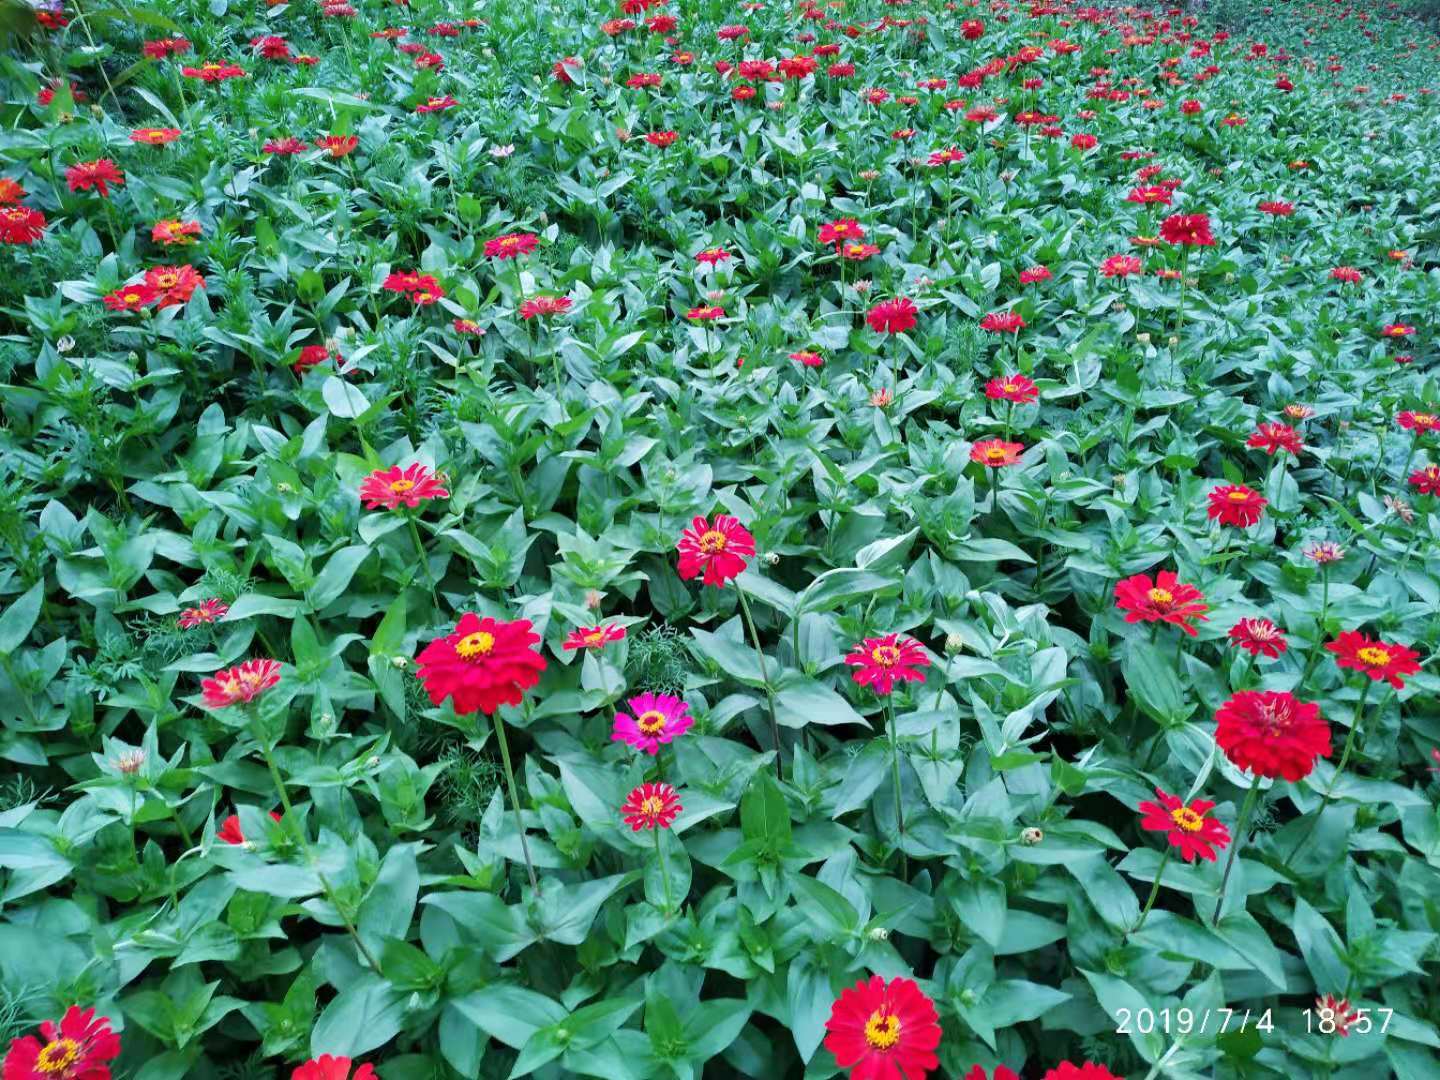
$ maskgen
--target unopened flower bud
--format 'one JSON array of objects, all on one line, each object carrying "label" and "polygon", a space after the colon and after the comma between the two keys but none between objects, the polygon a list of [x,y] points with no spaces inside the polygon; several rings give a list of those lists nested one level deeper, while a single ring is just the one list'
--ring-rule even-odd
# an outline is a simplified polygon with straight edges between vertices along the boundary
[{"label": "unopened flower bud", "polygon": [[945,652],[950,655],[954,655],[963,651],[965,643],[963,637],[957,633],[951,633],[947,635],[944,644]]},{"label": "unopened flower bud", "polygon": [[277,491],[282,494],[286,494],[293,493],[294,489],[291,485],[286,482],[281,482],[277,484]]},{"label": "unopened flower bud", "polygon": [[1152,340],[1152,335],[1148,332],[1142,332],[1137,335],[1137,340],[1144,345],[1149,345]]},{"label": "unopened flower bud", "polygon": [[602,601],[602,593],[593,589],[587,591],[585,598],[585,605],[588,610],[598,610]]},{"label": "unopened flower bud", "polygon": [[878,942],[883,942],[888,940],[889,932],[887,928],[878,926],[871,929],[868,933],[870,940]]},{"label": "unopened flower bud", "polygon": [[55,345],[56,350],[62,354],[67,353],[74,349],[76,343],[73,337],[69,335],[63,335],[57,341]]},{"label": "unopened flower bud", "polygon": [[767,563],[771,566],[775,566],[779,564],[780,560],[780,555],[775,552],[768,552],[766,556]]},{"label": "unopened flower bud", "polygon": [[1042,830],[1036,827],[1029,827],[1022,830],[1020,837],[1022,844],[1029,846],[1033,846],[1041,842],[1044,837]]},{"label": "unopened flower bud", "polygon": [[1167,339],[1167,344],[1172,348],[1178,345],[1180,339],[1175,335],[1170,335]]},{"label": "unopened flower bud", "polygon": [[397,655],[391,658],[392,666],[398,669],[405,669],[409,662],[409,658],[405,656]]},{"label": "unopened flower bud", "polygon": [[380,764],[380,757],[377,755],[371,755],[366,762],[366,767],[370,769],[377,768]]},{"label": "unopened flower bud", "polygon": [[143,750],[136,749],[121,754],[114,762],[115,768],[123,775],[133,775],[139,772],[144,765],[146,756]]}]

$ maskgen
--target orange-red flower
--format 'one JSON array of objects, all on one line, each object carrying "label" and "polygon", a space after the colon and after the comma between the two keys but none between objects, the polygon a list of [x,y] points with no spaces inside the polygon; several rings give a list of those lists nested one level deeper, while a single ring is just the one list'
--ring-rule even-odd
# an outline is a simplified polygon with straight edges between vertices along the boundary
[{"label": "orange-red flower", "polygon": [[181,135],[181,130],[174,128],[160,128],[149,127],[132,130],[129,137],[133,142],[151,145],[167,145],[179,139]]},{"label": "orange-red flower", "polygon": [[158,290],[147,284],[142,282],[121,287],[102,298],[106,308],[113,311],[136,311],[155,303],[159,296]]},{"label": "orange-red flower", "polygon": [[1215,742],[1236,767],[1262,777],[1281,777],[1293,783],[1310,774],[1318,757],[1328,757],[1332,751],[1330,726],[1319,714],[1319,705],[1300,701],[1287,691],[1244,691],[1234,694],[1216,713]]},{"label": "orange-red flower", "polygon": [[678,573],[683,580],[690,580],[703,573],[702,584],[720,587],[743,572],[748,564],[746,560],[756,554],[754,536],[734,516],[717,514],[712,525],[705,516],[696,516],[689,527],[683,531],[677,546],[679,554]]},{"label": "orange-red flower", "polygon": [[40,211],[24,206],[0,206],[0,243],[23,245],[29,245],[40,239],[46,227],[46,219]]},{"label": "orange-red flower", "polygon": [[507,622],[466,612],[451,634],[431,642],[417,658],[417,675],[435,706],[450,696],[457,714],[464,715],[480,711],[491,715],[502,705],[520,704],[524,691],[536,685],[548,662],[533,646],[541,640],[532,630],[532,623],[525,619]]},{"label": "orange-red flower", "polygon": [[1411,473],[1408,479],[1409,484],[1420,494],[1440,494],[1440,465],[1431,464],[1422,467]]},{"label": "orange-red flower", "polygon": [[1024,449],[1023,444],[997,439],[979,440],[971,446],[970,460],[990,468],[998,468],[1017,464]]},{"label": "orange-red flower", "polygon": [[1024,375],[1006,375],[989,380],[984,388],[987,398],[1019,404],[1028,404],[1037,400],[1039,391],[1035,383]]},{"label": "orange-red flower", "polygon": [[72,1004],[58,1023],[47,1020],[40,1025],[40,1040],[32,1035],[14,1039],[9,1046],[3,1065],[4,1080],[110,1080],[110,1064],[121,1052],[121,1040],[110,1028],[108,1017],[96,1017],[94,1008],[83,1009]]},{"label": "orange-red flower", "polygon": [[183,221],[176,219],[167,219],[156,223],[152,228],[152,242],[166,246],[181,246],[193,243],[195,238],[201,235],[203,226],[197,221]]},{"label": "orange-red flower", "polygon": [[[246,839],[242,831],[239,816],[234,813],[225,818],[215,835],[217,839],[231,846],[237,846],[245,843]],[[279,822],[283,819],[281,814],[272,810],[269,814],[272,820]]]},{"label": "orange-red flower", "polygon": [[448,497],[449,492],[424,464],[414,463],[404,469],[397,465],[387,470],[375,470],[361,482],[359,495],[366,508],[372,510],[381,507],[392,510],[402,505],[415,509],[422,501]]},{"label": "orange-red flower", "polygon": [[1100,265],[1100,274],[1105,277],[1125,277],[1143,273],[1143,264],[1138,257],[1122,254],[1115,254],[1104,259]]},{"label": "orange-red flower", "polygon": [[1287,650],[1287,641],[1282,631],[1270,619],[1260,618],[1242,618],[1229,630],[1229,637],[1238,647],[1254,656],[1264,655],[1271,658],[1277,658]]},{"label": "orange-red flower", "polygon": [[538,245],[539,239],[535,234],[521,233],[509,233],[485,241],[484,254],[488,257],[498,258],[502,260],[515,258],[521,255],[531,253]]},{"label": "orange-red flower", "polygon": [[1440,415],[1426,412],[1416,412],[1407,410],[1398,414],[1396,418],[1398,425],[1403,429],[1417,431],[1423,433],[1433,431],[1440,427]]},{"label": "orange-red flower", "polygon": [[277,684],[281,677],[280,665],[276,660],[255,658],[230,668],[217,672],[211,677],[202,681],[202,691],[205,704],[212,708],[224,708],[239,704],[248,704],[266,690]]},{"label": "orange-red flower", "polygon": [[307,1061],[293,1070],[291,1080],[379,1080],[378,1074],[374,1070],[373,1066],[367,1063],[360,1066],[351,1078],[352,1059],[345,1057],[336,1057],[326,1054]]},{"label": "orange-red flower", "polygon": [[1373,681],[1385,680],[1395,689],[1403,689],[1404,677],[1421,671],[1418,652],[1405,646],[1372,639],[1357,631],[1342,631],[1334,641],[1326,643],[1325,648],[1334,654],[1338,666],[1363,672]]},{"label": "orange-red flower", "polygon": [[606,624],[590,628],[581,628],[573,630],[568,634],[562,646],[565,651],[602,648],[609,643],[625,639],[627,635],[625,627],[614,624]]},{"label": "orange-red flower", "polygon": [[1282,449],[1298,457],[1303,448],[1303,442],[1298,432],[1288,425],[1277,422],[1266,422],[1258,425],[1256,431],[1251,434],[1247,440],[1246,447],[1263,449],[1268,455],[1273,456]]},{"label": "orange-red flower", "polygon": [[867,235],[864,227],[856,220],[852,218],[842,218],[821,226],[818,237],[819,242],[823,244],[838,244],[845,241],[861,240]]},{"label": "orange-red flower", "polygon": [[1160,570],[1153,580],[1147,574],[1138,574],[1118,582],[1115,592],[1117,608],[1126,612],[1125,621],[1131,623],[1158,621],[1174,624],[1191,637],[1198,635],[1193,620],[1208,621],[1208,607],[1200,590],[1193,585],[1181,583],[1174,571]]},{"label": "orange-red flower", "polygon": [[1139,803],[1139,811],[1145,815],[1141,821],[1141,827],[1147,830],[1165,832],[1170,846],[1178,849],[1186,862],[1194,862],[1197,856],[1211,862],[1216,861],[1216,851],[1224,849],[1230,842],[1230,834],[1223,824],[1207,815],[1216,803],[1205,800],[1194,800],[1187,804],[1184,800],[1157,787],[1155,791],[1160,803],[1146,801]]},{"label": "orange-red flower", "polygon": [[523,302],[519,310],[522,319],[529,320],[537,317],[550,316],[567,313],[573,304],[569,296],[537,296]]},{"label": "orange-red flower", "polygon": [[934,1004],[912,979],[898,977],[888,981],[876,974],[843,991],[832,1007],[824,1043],[842,1069],[850,1069],[850,1080],[924,1080],[926,1073],[940,1065],[935,1052],[942,1034]]},{"label": "orange-red flower", "polygon": [[905,332],[916,325],[918,309],[912,301],[904,297],[898,297],[877,303],[867,312],[866,321],[872,329],[878,332],[893,334]]},{"label": "orange-red flower", "polygon": [[1065,1061],[1044,1073],[1043,1080],[1122,1080],[1104,1066],[1089,1062],[1078,1065]]},{"label": "orange-red flower", "polygon": [[1243,485],[1220,485],[1209,492],[1208,518],[1218,520],[1222,525],[1248,527],[1259,521],[1268,502],[1260,493]]},{"label": "orange-red flower", "polygon": [[92,161],[80,163],[67,168],[65,174],[69,190],[73,192],[97,189],[104,198],[110,194],[110,184],[119,187],[124,185],[125,179],[113,160],[103,158]]},{"label": "orange-red flower", "polygon": [[189,629],[202,625],[213,624],[225,615],[229,609],[229,605],[216,598],[205,599],[199,606],[182,610],[178,618],[177,623],[180,629]]},{"label": "orange-red flower", "polygon": [[667,783],[644,783],[631,790],[621,809],[622,816],[633,832],[670,827],[676,817],[683,809],[676,790]]},{"label": "orange-red flower", "polygon": [[189,264],[177,266],[159,266],[148,269],[145,273],[144,282],[158,294],[157,305],[162,308],[184,304],[188,301],[196,289],[204,287],[204,278]]},{"label": "orange-red flower", "polygon": [[358,145],[358,137],[353,135],[339,135],[329,134],[314,140],[314,146],[318,149],[324,150],[334,159],[342,158],[354,151]]},{"label": "orange-red flower", "polygon": [[889,695],[897,682],[924,682],[926,677],[917,669],[929,666],[930,660],[919,642],[893,633],[880,637],[866,638],[845,657],[845,662],[856,669],[851,675],[857,684],[870,686],[880,696]]}]

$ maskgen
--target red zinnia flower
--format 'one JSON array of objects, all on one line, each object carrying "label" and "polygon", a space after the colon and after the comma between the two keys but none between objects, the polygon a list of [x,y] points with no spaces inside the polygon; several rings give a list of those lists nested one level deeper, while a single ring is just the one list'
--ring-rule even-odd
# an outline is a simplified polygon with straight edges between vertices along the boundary
[{"label": "red zinnia flower", "polygon": [[1050,270],[1045,265],[1037,265],[1021,271],[1019,275],[1019,281],[1023,284],[1031,284],[1050,280],[1053,276]]},{"label": "red zinnia flower", "polygon": [[1418,663],[1419,653],[1405,646],[1371,639],[1357,631],[1342,631],[1335,640],[1327,643],[1325,648],[1335,654],[1338,667],[1362,671],[1374,681],[1385,680],[1395,689],[1403,689],[1405,676],[1417,673],[1422,669]]},{"label": "red zinnia flower", "polygon": [[979,1065],[974,1065],[962,1080],[1022,1080],[1017,1074],[1004,1065],[996,1066],[993,1073],[989,1074]]},{"label": "red zinnia flower", "polygon": [[538,237],[532,234],[522,233],[511,233],[487,240],[484,247],[484,254],[488,257],[510,259],[532,252],[538,246]]},{"label": "red zinnia flower", "polygon": [[678,137],[678,132],[671,130],[645,133],[644,140],[653,145],[662,148],[668,147],[674,143]]},{"label": "red zinnia flower", "polygon": [[602,648],[608,643],[625,639],[627,633],[625,627],[614,624],[605,624],[591,628],[582,628],[571,631],[563,643],[563,649],[567,651]]},{"label": "red zinnia flower", "polygon": [[965,153],[954,146],[945,149],[932,152],[929,156],[927,163],[930,167],[936,167],[959,163],[965,160]]},{"label": "red zinnia flower", "polygon": [[574,80],[571,76],[569,69],[583,66],[580,58],[572,56],[567,56],[556,62],[551,68],[552,76],[556,81],[566,85],[572,84]]},{"label": "red zinnia flower", "polygon": [[1161,804],[1146,801],[1139,804],[1139,811],[1145,815],[1140,826],[1146,830],[1166,832],[1171,846],[1179,849],[1186,862],[1193,862],[1197,856],[1212,862],[1216,861],[1216,851],[1224,849],[1230,842],[1230,834],[1223,824],[1206,815],[1216,804],[1206,800],[1194,800],[1187,805],[1182,799],[1157,787],[1155,790]]},{"label": "red zinnia flower", "polygon": [[[298,375],[311,368],[332,358],[331,350],[325,345],[311,345],[302,347],[298,359],[291,367]],[[338,352],[333,357],[338,363],[344,360]]]},{"label": "red zinnia flower", "polygon": [[41,212],[25,206],[0,206],[0,243],[27,245],[32,244],[42,236],[46,226],[46,219]]},{"label": "red zinnia flower", "polygon": [[1383,336],[1394,337],[1401,337],[1413,335],[1415,332],[1415,327],[1411,325],[1397,323],[1385,326],[1381,332]]},{"label": "red zinnia flower", "polygon": [[563,314],[569,311],[573,303],[569,296],[538,296],[525,301],[518,310],[522,319],[528,320],[536,317]]},{"label": "red zinnia flower", "polygon": [[1038,397],[1038,388],[1032,380],[1022,375],[1010,375],[995,378],[988,381],[985,388],[987,398],[1021,404],[1033,403]]},{"label": "red zinnia flower", "polygon": [[1440,427],[1440,415],[1422,412],[1415,412],[1406,410],[1398,414],[1397,422],[1401,428],[1408,430],[1415,430],[1423,433],[1435,430]]},{"label": "red zinnia flower", "polygon": [[1409,476],[1408,482],[1419,494],[1440,494],[1440,465],[1431,464],[1418,469]]},{"label": "red zinnia flower", "polygon": [[533,647],[541,638],[532,632],[532,623],[526,618],[508,623],[466,612],[452,633],[430,643],[417,658],[417,677],[421,679],[433,704],[439,706],[446,697],[451,697],[456,713],[462,715],[482,711],[490,716],[503,704],[520,704],[524,691],[536,685],[548,662]]},{"label": "red zinnia flower", "polygon": [[812,351],[802,350],[788,354],[789,358],[804,366],[817,368],[823,366],[823,358],[820,353]]},{"label": "red zinnia flower", "polygon": [[1143,264],[1139,258],[1131,255],[1118,254],[1110,256],[1103,260],[1100,266],[1101,275],[1107,277],[1123,277],[1143,273]]},{"label": "red zinnia flower", "polygon": [[1130,202],[1145,205],[1170,205],[1173,197],[1171,189],[1164,186],[1137,186],[1130,191],[1125,200]]},{"label": "red zinnia flower", "polygon": [[156,223],[152,228],[152,242],[166,246],[188,245],[203,232],[199,221],[183,221],[175,219],[167,219]]},{"label": "red zinnia flower", "polygon": [[716,247],[703,250],[694,256],[696,262],[714,266],[733,257],[723,248]]},{"label": "red zinnia flower", "polygon": [[1298,432],[1288,425],[1276,422],[1259,423],[1256,431],[1248,437],[1246,447],[1264,449],[1268,455],[1273,456],[1282,449],[1297,457],[1303,448],[1303,443]]},{"label": "red zinnia flower", "polygon": [[1282,200],[1272,200],[1270,201],[1263,201],[1258,204],[1259,211],[1273,216],[1284,217],[1294,215],[1294,205]]},{"label": "red zinnia flower", "polygon": [[224,616],[229,610],[229,605],[215,597],[204,601],[197,607],[183,609],[177,620],[179,628],[188,629],[201,625],[212,624]]},{"label": "red zinnia flower", "polygon": [[1158,621],[1172,623],[1191,636],[1197,636],[1198,632],[1192,624],[1192,620],[1208,621],[1208,607],[1200,590],[1195,586],[1179,582],[1175,572],[1160,570],[1153,581],[1148,574],[1137,574],[1118,583],[1115,590],[1117,608],[1126,612],[1125,621],[1131,623]]},{"label": "red zinnia flower", "polygon": [[142,282],[125,286],[103,297],[103,302],[107,309],[114,311],[132,311],[139,310],[155,302],[159,296],[158,290]]},{"label": "red zinnia flower", "polygon": [[202,690],[205,704],[212,708],[223,708],[252,701],[264,691],[277,684],[281,676],[280,664],[275,660],[257,658],[215,673],[211,678],[202,681]]},{"label": "red zinnia flower", "polygon": [[0,176],[0,205],[9,205],[19,203],[27,194],[22,184],[8,177]]},{"label": "red zinnia flower", "polygon": [[850,218],[843,218],[820,226],[818,241],[823,244],[837,244],[846,241],[863,239],[867,233],[864,228],[857,220]]},{"label": "red zinnia flower", "polygon": [[360,484],[359,495],[366,509],[376,509],[382,506],[392,511],[402,505],[414,508],[424,501],[448,497],[449,493],[427,467],[418,462],[402,470],[398,464],[387,470],[375,470]]},{"label": "red zinnia flower", "polygon": [[442,97],[430,97],[423,103],[415,107],[415,112],[419,114],[427,114],[446,110],[458,106],[458,101],[452,96],[446,95]]},{"label": "red zinnia flower", "polygon": [[998,311],[990,313],[983,317],[980,323],[981,328],[990,332],[1015,334],[1027,325],[1019,313],[1012,311]]},{"label": "red zinnia flower", "polygon": [[852,261],[860,261],[878,254],[880,250],[878,246],[863,243],[849,242],[838,246],[839,253],[846,259]]},{"label": "red zinnia flower", "polygon": [[190,66],[182,67],[181,74],[190,78],[195,78],[208,83],[216,83],[233,78],[243,77],[246,73],[239,66],[232,63],[208,62],[198,67]]},{"label": "red zinnia flower", "polygon": [[1243,485],[1222,485],[1209,492],[1208,518],[1220,521],[1221,525],[1248,527],[1259,521],[1268,500],[1259,493]]},{"label": "red zinnia flower", "polygon": [[1122,1080],[1103,1066],[1088,1062],[1076,1065],[1066,1061],[1045,1072],[1043,1080]]},{"label": "red zinnia flower", "polygon": [[129,138],[133,142],[151,145],[166,145],[179,139],[181,131],[175,128],[140,128],[131,131]]},{"label": "red zinnia flower", "polygon": [[110,1028],[110,1019],[95,1016],[95,1008],[83,1009],[72,1004],[57,1025],[48,1019],[40,1025],[41,1040],[32,1035],[14,1039],[10,1045],[3,1064],[4,1080],[110,1080],[109,1064],[121,1052],[121,1040]]},{"label": "red zinnia flower", "polygon": [[706,322],[715,321],[725,316],[725,309],[719,305],[699,305],[687,311],[685,317],[696,322]]},{"label": "red zinnia flower", "polygon": [[1318,704],[1302,702],[1287,691],[1245,691],[1234,694],[1217,712],[1215,738],[1217,744],[1236,767],[1262,777],[1281,777],[1293,783],[1312,772],[1317,757],[1331,755],[1330,725],[1320,716]]},{"label": "red zinnia flower", "polygon": [[879,302],[867,312],[866,321],[872,329],[878,332],[897,334],[908,330],[916,325],[917,308],[912,301],[903,296]]},{"label": "red zinnia flower", "polygon": [[332,158],[338,159],[346,156],[355,150],[358,145],[358,137],[353,135],[346,136],[336,135],[326,135],[314,141],[314,146],[318,149],[327,151]]},{"label": "red zinnia flower", "polygon": [[675,789],[667,783],[644,783],[631,790],[621,809],[622,817],[634,832],[670,827],[676,817],[683,809]]},{"label": "red zinnia flower", "polygon": [[841,1068],[851,1069],[849,1080],[923,1080],[929,1070],[939,1067],[935,1052],[942,1034],[934,1004],[911,979],[898,977],[888,981],[876,974],[844,990],[832,1006],[824,1044]]},{"label": "red zinnia flower", "polygon": [[1209,216],[1202,214],[1176,214],[1168,217],[1161,223],[1160,230],[1162,238],[1172,245],[1185,246],[1213,246],[1215,241],[1210,229]]},{"label": "red zinnia flower", "polygon": [[1023,444],[1010,442],[1000,439],[979,440],[973,444],[970,451],[970,460],[990,468],[997,468],[1017,464],[1024,449]]},{"label": "red zinnia flower", "polygon": [[160,308],[180,305],[188,302],[196,289],[204,287],[204,278],[189,264],[177,266],[164,266],[152,267],[145,272],[144,282],[159,294],[157,303]]},{"label": "red zinnia flower", "polygon": [[1089,133],[1077,133],[1071,136],[1070,144],[1073,148],[1079,150],[1087,150],[1095,148],[1098,144],[1098,137]]},{"label": "red zinnia flower", "polygon": [[896,682],[925,682],[925,676],[915,669],[929,666],[930,660],[920,643],[910,638],[901,639],[898,634],[893,633],[881,637],[865,639],[845,657],[846,663],[857,669],[851,675],[857,684],[871,686],[875,693],[883,696],[891,694]]},{"label": "red zinnia flower", "polygon": [[69,190],[73,192],[97,189],[103,197],[109,197],[109,185],[123,186],[126,181],[112,159],[102,159],[81,163],[68,167],[65,173]]},{"label": "red zinnia flower", "polygon": [[684,530],[677,546],[680,555],[678,571],[682,580],[690,580],[703,572],[702,584],[720,587],[743,572],[747,565],[746,559],[756,554],[754,537],[735,517],[717,513],[713,525],[703,516],[695,516],[690,527]]},{"label": "red zinnia flower", "polygon": [[360,1066],[355,1072],[353,1078],[349,1075],[353,1060],[347,1057],[336,1057],[326,1054],[306,1062],[293,1070],[291,1080],[379,1080],[372,1065],[367,1063]]},{"label": "red zinnia flower", "polygon": [[1270,620],[1263,618],[1242,618],[1229,631],[1229,638],[1240,648],[1254,656],[1264,655],[1271,658],[1277,658],[1288,649],[1287,642],[1282,631]]},{"label": "red zinnia flower", "polygon": [[1327,1018],[1333,1026],[1333,1034],[1348,1038],[1351,1026],[1361,1019],[1361,1012],[1353,1008],[1347,999],[1338,999],[1332,994],[1327,994],[1322,998],[1316,998],[1315,1007],[1321,1026]]}]

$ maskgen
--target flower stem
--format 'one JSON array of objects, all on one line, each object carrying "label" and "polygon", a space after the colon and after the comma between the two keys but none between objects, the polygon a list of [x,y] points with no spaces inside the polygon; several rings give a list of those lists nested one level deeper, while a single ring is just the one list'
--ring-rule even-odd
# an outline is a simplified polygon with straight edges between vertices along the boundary
[{"label": "flower stem", "polygon": [[902,880],[908,880],[908,856],[904,848],[905,830],[897,729],[892,696],[887,695],[885,700],[888,730],[891,744],[892,778],[895,791],[896,822],[898,833],[898,845],[902,860]]},{"label": "flower stem", "polygon": [[1259,797],[1261,776],[1256,774],[1241,809],[1229,858],[1223,875],[1213,923],[1218,924],[1222,915],[1227,893],[1228,880],[1236,860],[1252,815]]},{"label": "flower stem", "polygon": [[1317,636],[1315,645],[1304,667],[1296,689],[1303,690],[1308,679],[1320,657],[1324,645],[1325,629],[1324,625],[1328,607],[1328,565],[1322,564],[1320,570],[1322,581],[1322,602],[1320,612],[1317,621]]},{"label": "flower stem", "polygon": [[1363,717],[1363,712],[1373,680],[1367,679],[1353,715],[1352,721],[1342,753],[1342,757],[1330,781],[1322,795],[1320,804],[1316,810],[1309,827],[1291,851],[1286,860],[1293,859],[1314,834],[1324,810],[1329,804],[1335,787],[1346,767],[1354,745],[1355,737],[1360,728]]},{"label": "flower stem", "polygon": [[661,828],[657,826],[651,830],[654,836],[655,848],[660,866],[666,906],[665,910],[667,915],[674,910],[674,905],[669,881],[668,864],[663,848],[661,838]]},{"label": "flower stem", "polygon": [[766,661],[745,592],[737,580],[736,589],[743,618],[747,626],[757,657],[763,684],[766,691],[772,735],[775,747],[775,762],[777,779],[783,780],[780,737],[775,709],[774,694],[768,675]]},{"label": "flower stem", "polygon": [[502,757],[502,762],[521,846],[532,888],[538,895],[538,882],[530,855],[518,798],[518,792],[508,747],[504,722],[497,711],[491,715]]},{"label": "flower stem", "polygon": [[1173,848],[1167,846],[1156,873],[1152,888],[1145,905],[1136,924],[1131,933],[1139,932],[1143,927],[1156,900],[1161,886],[1164,871],[1173,852]]},{"label": "flower stem", "polygon": [[406,518],[410,533],[423,571],[426,584],[432,597],[432,601],[438,613],[440,607],[435,584],[431,572],[427,553],[422,541],[415,515],[407,512]]}]

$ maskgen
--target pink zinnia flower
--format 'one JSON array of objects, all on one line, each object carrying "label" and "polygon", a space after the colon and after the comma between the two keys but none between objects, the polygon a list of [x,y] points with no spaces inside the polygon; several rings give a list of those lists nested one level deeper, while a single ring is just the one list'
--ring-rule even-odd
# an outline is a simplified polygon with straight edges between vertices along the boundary
[{"label": "pink zinnia flower", "polygon": [[689,705],[679,698],[663,694],[644,693],[629,699],[628,706],[633,712],[634,716],[617,710],[614,721],[612,741],[625,742],[653,756],[657,754],[659,746],[672,741],[691,727],[694,719],[689,715]]}]

